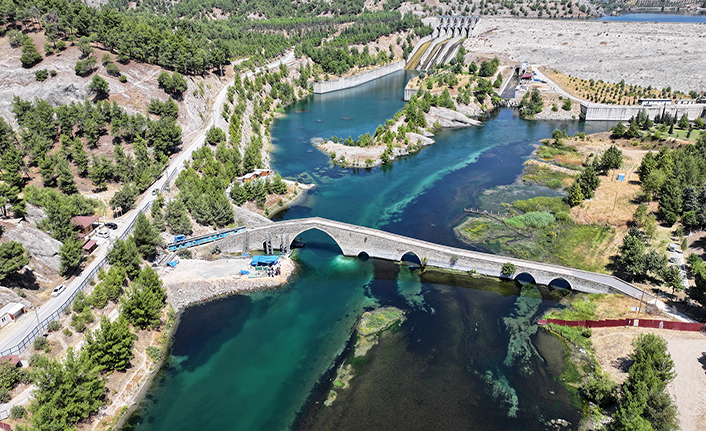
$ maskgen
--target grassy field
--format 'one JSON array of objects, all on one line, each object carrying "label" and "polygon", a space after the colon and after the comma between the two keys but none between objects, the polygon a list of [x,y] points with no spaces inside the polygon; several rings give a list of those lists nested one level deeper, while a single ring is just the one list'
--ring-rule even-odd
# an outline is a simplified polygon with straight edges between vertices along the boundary
[{"label": "grassy field", "polygon": [[549,262],[596,272],[609,273],[608,267],[610,260],[605,251],[615,235],[615,229],[601,225],[583,225],[572,222],[568,216],[568,207],[559,196],[552,198],[539,198],[514,202],[510,208],[511,213],[518,214],[512,217],[500,218],[486,216],[468,219],[457,231],[467,241],[480,245],[494,252],[528,260]]}]

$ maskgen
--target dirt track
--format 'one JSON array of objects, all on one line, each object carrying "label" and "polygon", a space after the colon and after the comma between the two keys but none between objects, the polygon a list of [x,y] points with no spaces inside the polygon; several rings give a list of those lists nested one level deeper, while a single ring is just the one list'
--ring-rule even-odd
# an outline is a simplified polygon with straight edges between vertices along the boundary
[{"label": "dirt track", "polygon": [[533,64],[549,66],[567,74],[587,79],[603,80],[616,83],[623,79],[627,83],[662,88],[670,86],[675,90],[688,91],[706,91],[706,82],[703,78],[703,72],[706,68],[706,24],[676,23],[641,23],[529,19],[483,17],[464,44],[467,50],[476,55],[506,55],[519,63],[526,60]]}]

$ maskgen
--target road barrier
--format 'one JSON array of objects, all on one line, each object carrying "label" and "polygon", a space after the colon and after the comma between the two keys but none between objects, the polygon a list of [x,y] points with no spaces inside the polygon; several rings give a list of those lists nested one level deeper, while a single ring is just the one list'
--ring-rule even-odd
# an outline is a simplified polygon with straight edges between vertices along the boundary
[{"label": "road barrier", "polygon": [[[79,292],[83,291],[93,278],[107,262],[107,258],[103,258],[85,277],[80,284],[78,289],[66,300],[59,309],[43,320],[15,346],[0,352],[0,356],[13,355],[19,354],[32,344],[35,339],[44,334],[46,329],[50,322],[60,317],[64,309],[72,305],[75,298]],[[136,216],[130,223],[123,233],[118,239],[123,240],[133,231],[137,218]],[[139,211],[144,213],[150,209],[153,201],[151,201]]]}]

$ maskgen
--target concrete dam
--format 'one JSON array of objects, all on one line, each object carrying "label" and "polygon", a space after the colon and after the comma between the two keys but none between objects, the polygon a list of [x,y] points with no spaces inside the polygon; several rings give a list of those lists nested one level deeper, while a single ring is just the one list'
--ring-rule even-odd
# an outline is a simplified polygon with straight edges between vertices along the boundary
[{"label": "concrete dam", "polygon": [[450,62],[456,55],[464,39],[470,36],[471,32],[480,18],[471,16],[449,16],[445,15],[438,17],[432,25],[434,29],[432,35],[421,40],[414,49],[410,56],[405,69],[412,70],[428,70],[440,64]]}]

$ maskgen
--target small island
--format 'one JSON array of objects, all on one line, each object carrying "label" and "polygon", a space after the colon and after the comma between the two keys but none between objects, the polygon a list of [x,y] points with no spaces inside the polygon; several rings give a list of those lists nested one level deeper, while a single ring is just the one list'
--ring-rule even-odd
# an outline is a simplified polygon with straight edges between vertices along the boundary
[{"label": "small island", "polygon": [[404,312],[398,308],[392,307],[384,307],[363,313],[356,324],[356,341],[351,354],[338,369],[333,383],[333,387],[330,391],[324,404],[330,407],[337,397],[337,391],[348,388],[351,380],[355,375],[355,368],[352,363],[355,358],[363,358],[373,346],[377,344],[380,334],[394,325],[404,322]]}]

